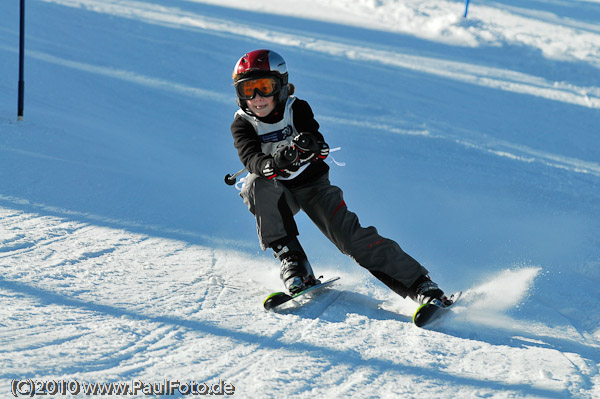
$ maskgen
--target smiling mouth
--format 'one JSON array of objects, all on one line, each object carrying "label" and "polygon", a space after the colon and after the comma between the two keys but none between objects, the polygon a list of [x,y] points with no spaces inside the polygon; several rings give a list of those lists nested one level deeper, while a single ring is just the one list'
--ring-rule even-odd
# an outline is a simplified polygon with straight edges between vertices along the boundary
[{"label": "smiling mouth", "polygon": [[262,112],[263,110],[267,110],[269,105],[268,104],[266,105],[254,106],[255,112]]}]

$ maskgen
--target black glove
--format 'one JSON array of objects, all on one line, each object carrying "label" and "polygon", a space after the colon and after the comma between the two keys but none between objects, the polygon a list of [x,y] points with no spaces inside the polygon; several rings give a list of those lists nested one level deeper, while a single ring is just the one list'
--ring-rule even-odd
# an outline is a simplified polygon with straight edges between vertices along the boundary
[{"label": "black glove", "polygon": [[330,150],[329,146],[326,142],[322,141],[318,143],[320,147],[319,152],[317,156],[317,159],[322,161],[326,159],[329,154]]},{"label": "black glove", "polygon": [[273,156],[272,160],[268,159],[265,163],[262,169],[262,173],[268,180],[277,176],[285,177],[289,177],[291,173],[296,172],[300,166],[300,162],[298,150],[292,146],[287,146],[282,148]]},{"label": "black glove", "polygon": [[303,132],[293,138],[293,146],[298,149],[299,157],[300,161],[314,161],[323,160],[329,155],[329,146],[325,142],[317,140],[317,139],[312,133]]}]

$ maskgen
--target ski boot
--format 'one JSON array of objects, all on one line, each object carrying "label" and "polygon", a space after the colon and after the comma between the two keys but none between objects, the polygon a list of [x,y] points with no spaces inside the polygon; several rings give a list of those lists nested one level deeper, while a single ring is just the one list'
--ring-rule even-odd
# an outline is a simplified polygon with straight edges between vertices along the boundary
[{"label": "ski boot", "polygon": [[278,245],[273,248],[275,252],[275,257],[280,260],[280,276],[287,290],[292,294],[300,292],[313,285],[320,283],[315,277],[311,266],[305,254],[296,237],[294,237],[285,245]]},{"label": "ski boot", "polygon": [[440,289],[436,283],[432,281],[428,275],[425,275],[418,278],[417,280],[410,289],[408,296],[414,301],[421,305],[428,303],[435,299],[439,300],[446,306],[452,304],[451,300],[447,298],[443,291]]}]

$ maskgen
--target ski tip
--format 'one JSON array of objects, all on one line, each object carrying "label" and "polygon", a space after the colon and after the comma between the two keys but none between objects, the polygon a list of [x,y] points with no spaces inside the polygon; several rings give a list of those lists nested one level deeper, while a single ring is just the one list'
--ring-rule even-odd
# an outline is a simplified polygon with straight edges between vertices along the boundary
[{"label": "ski tip", "polygon": [[267,310],[273,310],[285,303],[295,298],[313,291],[327,286],[340,279],[340,277],[335,277],[311,286],[300,292],[294,294],[290,294],[283,292],[276,292],[269,295],[263,302],[263,307]]},{"label": "ski tip", "polygon": [[418,327],[422,327],[429,323],[433,319],[444,312],[449,310],[458,300],[462,294],[462,291],[457,291],[459,292],[454,293],[448,297],[449,303],[447,304],[443,303],[438,299],[434,299],[433,301],[420,305],[415,312],[413,316],[413,323]]},{"label": "ski tip", "polygon": [[429,304],[430,303],[426,303],[419,306],[413,315],[413,316],[412,320],[415,325],[420,326],[419,324],[419,320],[420,312],[423,308],[428,306]]},{"label": "ski tip", "polygon": [[263,307],[267,310],[271,310],[280,305],[292,299],[293,298],[289,295],[283,292],[277,292],[270,294],[263,302]]}]

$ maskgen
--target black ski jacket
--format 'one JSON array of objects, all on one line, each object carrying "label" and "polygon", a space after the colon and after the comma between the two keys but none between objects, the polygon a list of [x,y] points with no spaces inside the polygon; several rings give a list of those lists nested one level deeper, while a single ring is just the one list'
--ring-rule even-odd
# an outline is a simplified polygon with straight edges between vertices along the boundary
[{"label": "black ski jacket", "polygon": [[[255,127],[243,116],[236,114],[234,120],[231,125],[231,131],[233,138],[235,147],[238,151],[239,157],[243,165],[247,168],[250,173],[261,175],[266,162],[270,159],[273,159],[271,155],[263,153],[261,147],[261,141]],[[296,98],[292,105],[293,115],[293,122],[294,127],[297,132],[307,132],[311,133],[321,141],[325,141],[323,136],[319,131],[319,124],[315,119],[311,107],[306,101]],[[285,185],[296,187],[310,182],[323,175],[329,171],[329,167],[325,162],[319,161],[311,163],[301,174],[291,180],[281,180]],[[285,103],[266,117],[263,118],[253,117],[266,124],[273,124],[282,120],[285,106]]]}]

